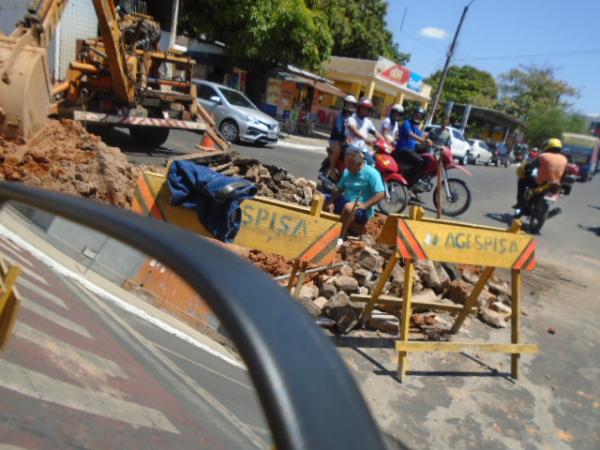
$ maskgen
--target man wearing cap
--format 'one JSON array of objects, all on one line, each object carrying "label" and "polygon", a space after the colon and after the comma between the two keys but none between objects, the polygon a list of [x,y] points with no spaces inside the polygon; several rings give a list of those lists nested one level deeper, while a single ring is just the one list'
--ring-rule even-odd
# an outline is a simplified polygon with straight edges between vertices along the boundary
[{"label": "man wearing cap", "polygon": [[374,213],[374,206],[385,197],[385,190],[382,179],[378,171],[365,163],[364,154],[360,148],[350,144],[346,149],[344,159],[346,168],[338,183],[337,188],[333,195],[334,212],[341,215],[343,224],[349,224],[347,228],[357,233],[361,233],[365,225]]}]

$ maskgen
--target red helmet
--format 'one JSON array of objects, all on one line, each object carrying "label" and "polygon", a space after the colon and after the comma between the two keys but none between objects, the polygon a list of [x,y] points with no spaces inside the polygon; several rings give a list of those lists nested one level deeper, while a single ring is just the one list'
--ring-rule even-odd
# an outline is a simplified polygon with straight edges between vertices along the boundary
[{"label": "red helmet", "polygon": [[368,108],[369,110],[373,109],[373,104],[371,100],[365,97],[363,97],[359,100],[358,107],[361,108],[361,107]]}]

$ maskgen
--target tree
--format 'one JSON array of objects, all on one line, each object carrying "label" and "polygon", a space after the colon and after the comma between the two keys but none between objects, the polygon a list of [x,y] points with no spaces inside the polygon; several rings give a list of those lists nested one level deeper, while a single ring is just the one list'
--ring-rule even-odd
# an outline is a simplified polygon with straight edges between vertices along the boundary
[{"label": "tree", "polygon": [[[489,72],[481,70],[471,66],[466,65],[464,66],[451,66],[448,71],[447,76],[441,96],[441,102],[452,101],[456,103],[470,104],[487,107],[493,107],[496,105],[498,96],[498,88],[493,76]],[[424,81],[432,86],[432,90],[434,93],[441,79],[442,72],[440,69]]]},{"label": "tree", "polygon": [[541,104],[531,108],[525,121],[525,136],[530,144],[539,146],[543,145],[543,142],[552,137],[559,137],[565,132],[586,133],[586,123],[585,119],[582,115],[575,113],[571,113],[565,110],[562,105],[558,105],[550,106]]},{"label": "tree", "polygon": [[227,53],[236,64],[249,71],[248,92],[252,99],[258,100],[269,71],[276,67],[290,64],[309,69],[318,69],[323,61],[329,57],[333,43],[326,18],[321,11],[309,9],[303,0],[228,0],[226,8],[220,0],[188,0],[183,3],[181,23],[181,28],[184,33],[193,37],[203,35],[210,40],[223,42]]},{"label": "tree", "polygon": [[388,29],[386,19],[388,2],[384,0],[307,0],[307,5],[315,10],[322,11],[327,18],[329,27],[333,37],[334,43],[332,51],[332,55],[366,59],[375,59],[380,56],[384,56],[400,64],[407,64],[410,59],[410,54],[401,52],[398,46],[393,40],[393,35]]},{"label": "tree", "polygon": [[506,112],[526,120],[531,113],[540,114],[540,108],[547,108],[549,112],[554,112],[560,108],[564,113],[570,105],[566,98],[579,96],[578,90],[561,80],[555,78],[554,68],[548,67],[540,67],[531,65],[515,68],[501,75],[500,80],[501,105]]}]

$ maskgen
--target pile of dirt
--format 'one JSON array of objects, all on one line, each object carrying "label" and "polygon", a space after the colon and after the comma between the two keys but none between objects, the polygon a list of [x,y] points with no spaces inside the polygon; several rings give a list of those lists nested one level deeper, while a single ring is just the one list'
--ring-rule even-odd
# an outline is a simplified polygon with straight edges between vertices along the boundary
[{"label": "pile of dirt", "polygon": [[58,121],[49,119],[42,129],[26,143],[19,140],[7,140],[0,137],[0,179],[21,182],[31,186],[83,196],[128,209],[132,200],[136,182],[140,169],[132,166],[118,148],[106,146],[100,138],[87,132],[80,123],[70,120]]}]

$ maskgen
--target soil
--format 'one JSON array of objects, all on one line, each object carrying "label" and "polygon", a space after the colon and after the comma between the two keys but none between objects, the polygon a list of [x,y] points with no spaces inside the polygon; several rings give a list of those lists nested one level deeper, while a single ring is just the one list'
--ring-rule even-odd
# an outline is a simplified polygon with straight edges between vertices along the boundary
[{"label": "soil", "polygon": [[381,214],[377,214],[367,223],[365,232],[371,236],[376,239],[378,238],[383,228],[386,221],[386,216]]},{"label": "soil", "polygon": [[6,140],[0,136],[0,179],[19,182],[32,186],[86,197],[125,208],[130,206],[140,168],[131,165],[118,148],[106,146],[100,138],[87,132],[80,123],[70,120],[58,121],[49,119],[42,129],[26,143],[21,140]]}]

